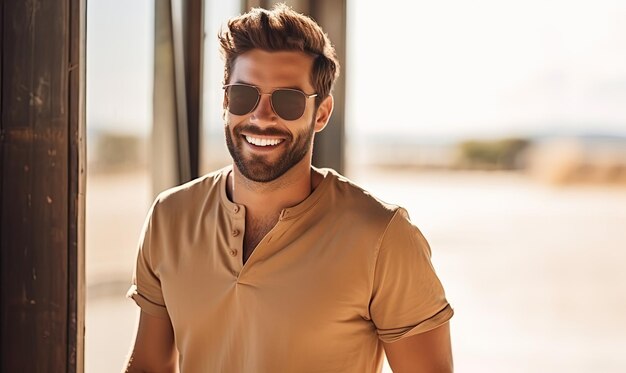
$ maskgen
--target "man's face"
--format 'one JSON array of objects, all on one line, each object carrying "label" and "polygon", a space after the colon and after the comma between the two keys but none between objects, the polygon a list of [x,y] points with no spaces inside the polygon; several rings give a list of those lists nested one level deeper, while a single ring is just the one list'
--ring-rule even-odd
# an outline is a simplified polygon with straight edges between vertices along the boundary
[{"label": "man's face", "polygon": [[248,179],[257,182],[268,182],[277,179],[293,167],[304,162],[309,166],[315,122],[315,98],[307,98],[304,113],[300,118],[293,120],[286,120],[275,114],[270,101],[271,95],[264,93],[270,93],[277,88],[294,88],[309,94],[315,93],[309,79],[313,58],[301,52],[270,52],[254,49],[243,54],[236,59],[228,84],[241,83],[259,87],[262,93],[260,100],[253,111],[244,115],[235,115],[225,110],[225,133],[227,146],[234,161],[241,174]]}]

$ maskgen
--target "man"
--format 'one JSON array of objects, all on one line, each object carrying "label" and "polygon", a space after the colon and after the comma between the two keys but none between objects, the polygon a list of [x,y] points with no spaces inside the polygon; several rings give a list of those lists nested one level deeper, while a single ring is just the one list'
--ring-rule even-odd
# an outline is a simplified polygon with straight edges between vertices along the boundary
[{"label": "man", "polygon": [[453,313],[430,261],[430,247],[402,208],[381,202],[333,170],[311,167],[313,136],[324,129],[333,110],[332,86],[339,69],[333,46],[316,23],[281,4],[270,11],[255,9],[231,20],[219,39],[225,62],[224,95],[225,138],[234,164],[161,194],[153,205],[143,230],[133,282],[129,294],[141,308],[138,332],[128,367],[129,372],[234,372],[379,372],[385,352],[394,372],[448,372],[453,371],[448,322]]}]

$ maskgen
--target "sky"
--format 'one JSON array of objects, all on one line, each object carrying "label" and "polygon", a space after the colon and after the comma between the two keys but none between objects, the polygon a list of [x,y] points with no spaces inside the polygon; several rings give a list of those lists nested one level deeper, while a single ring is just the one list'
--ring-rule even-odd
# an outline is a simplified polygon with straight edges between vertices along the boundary
[{"label": "sky", "polygon": [[350,121],[376,132],[386,132],[389,124],[400,132],[427,136],[526,133],[549,131],[606,131],[626,133],[626,1],[527,0],[523,1],[482,0],[400,1],[385,1],[388,7],[375,9],[360,2],[349,2],[349,34],[348,93]]},{"label": "sky", "polygon": [[[477,0],[470,2],[459,0],[423,1],[386,0],[386,7],[376,6],[373,1],[348,1],[348,54],[345,68],[347,96],[347,130],[364,134],[396,134],[426,138],[528,135],[547,133],[606,133],[626,135],[626,2],[619,0],[537,0],[515,1]],[[148,134],[151,123],[153,30],[153,4],[147,0],[88,0],[87,61],[87,104],[88,126],[93,129]],[[215,36],[221,23],[230,15],[237,13],[238,1],[224,2],[207,2],[205,58],[205,126],[215,129],[220,127],[219,111],[221,68]]]},{"label": "sky", "polygon": [[87,0],[87,73],[86,86],[87,124],[88,130],[113,131],[136,134],[148,134],[152,116],[153,46],[154,10],[151,0]]}]

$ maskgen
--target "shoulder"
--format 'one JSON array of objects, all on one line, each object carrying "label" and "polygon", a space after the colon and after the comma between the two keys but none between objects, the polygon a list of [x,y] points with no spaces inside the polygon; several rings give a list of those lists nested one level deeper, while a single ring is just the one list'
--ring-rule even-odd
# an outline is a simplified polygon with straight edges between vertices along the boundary
[{"label": "shoulder", "polygon": [[367,223],[379,225],[386,227],[396,214],[409,218],[405,210],[396,204],[386,202],[375,196],[364,188],[348,178],[329,168],[320,169],[327,179],[328,184],[326,192],[325,203],[329,204],[337,213],[348,216],[355,222]]},{"label": "shoulder", "polygon": [[228,167],[209,173],[181,185],[167,189],[158,194],[153,203],[149,213],[152,220],[156,220],[183,223],[183,220],[192,219],[202,213],[207,207],[211,208],[217,206],[222,198],[220,191],[221,182],[226,176],[230,168]]},{"label": "shoulder", "polygon": [[221,179],[226,176],[230,167],[225,167],[227,168],[220,169],[204,175],[183,184],[170,188],[159,193],[157,199],[161,204],[169,200],[177,200],[191,197],[198,193],[205,193],[215,188],[219,185]]},{"label": "shoulder", "polygon": [[370,192],[347,177],[330,168],[327,168],[319,170],[325,175],[325,178],[329,178],[329,193],[334,200],[343,204],[348,204],[352,207],[360,209],[364,209],[376,213],[381,213],[390,216],[394,214],[400,207],[398,205],[384,201],[370,193]]}]

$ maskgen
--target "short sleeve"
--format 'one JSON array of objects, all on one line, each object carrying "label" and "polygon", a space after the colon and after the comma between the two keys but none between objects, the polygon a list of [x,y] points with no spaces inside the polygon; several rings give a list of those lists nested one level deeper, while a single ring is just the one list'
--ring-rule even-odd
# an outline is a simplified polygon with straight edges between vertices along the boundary
[{"label": "short sleeve", "polygon": [[128,298],[132,298],[143,311],[153,316],[164,318],[169,318],[162,292],[160,279],[156,270],[155,270],[158,259],[154,252],[157,248],[158,240],[155,239],[155,222],[156,221],[158,199],[152,206],[145,221],[139,240],[137,260],[132,279],[132,283],[126,295]]},{"label": "short sleeve", "polygon": [[446,299],[443,287],[431,263],[431,250],[426,240],[418,228],[409,221],[406,210],[399,208],[389,223],[380,244],[374,275],[374,281],[370,303],[370,314],[380,339],[384,342],[393,342],[402,338],[432,330],[450,320],[454,313]]}]

